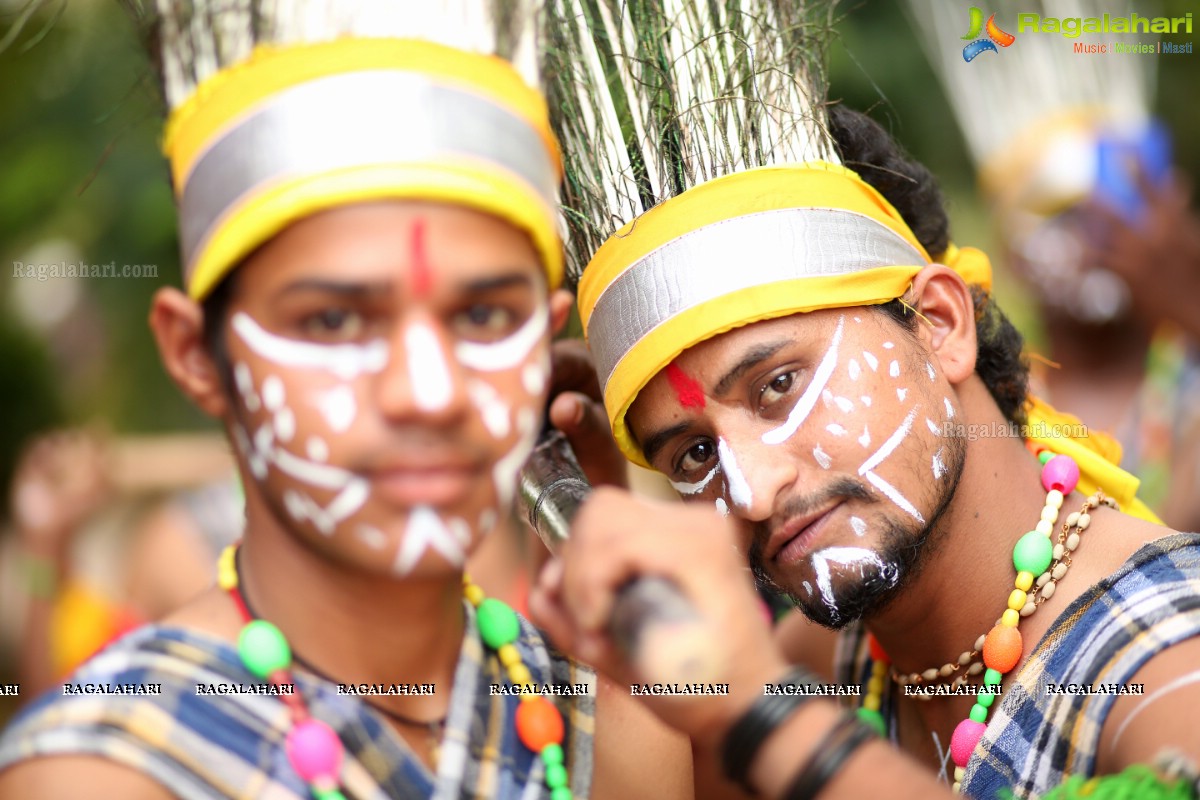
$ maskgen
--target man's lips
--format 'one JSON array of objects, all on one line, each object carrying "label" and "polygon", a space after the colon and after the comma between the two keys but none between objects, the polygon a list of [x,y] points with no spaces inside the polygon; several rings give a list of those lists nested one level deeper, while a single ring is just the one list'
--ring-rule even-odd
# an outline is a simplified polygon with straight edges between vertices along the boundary
[{"label": "man's lips", "polygon": [[372,493],[386,501],[399,506],[410,507],[418,505],[444,506],[454,504],[463,500],[475,489],[479,471],[472,466],[460,463],[444,463],[442,464],[400,465],[372,470],[364,475],[371,482]]},{"label": "man's lips", "polygon": [[770,561],[781,563],[792,563],[804,557],[811,549],[817,538],[827,526],[830,519],[836,510],[843,504],[839,501],[831,506],[808,515],[794,517],[773,533],[768,543],[765,554]]}]

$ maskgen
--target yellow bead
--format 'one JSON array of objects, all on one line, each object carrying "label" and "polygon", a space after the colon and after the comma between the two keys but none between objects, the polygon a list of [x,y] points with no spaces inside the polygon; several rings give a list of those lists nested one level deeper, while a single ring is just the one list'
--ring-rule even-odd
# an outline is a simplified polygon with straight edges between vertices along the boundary
[{"label": "yellow bead", "polygon": [[1020,619],[1019,611],[1009,608],[1004,611],[1004,612],[1001,618],[1001,624],[1007,627],[1017,627]]},{"label": "yellow bead", "polygon": [[1015,585],[1017,589],[1027,592],[1032,587],[1034,576],[1029,572],[1018,572],[1015,581]]},{"label": "yellow bead", "polygon": [[464,596],[473,606],[477,607],[486,599],[486,595],[481,587],[475,584],[471,584],[464,587]]},{"label": "yellow bead", "polygon": [[516,664],[520,664],[521,660],[519,652],[515,646],[511,644],[505,644],[500,647],[497,652],[500,661],[505,668],[510,668]]},{"label": "yellow bead", "polygon": [[866,690],[868,694],[877,695],[882,694],[884,684],[882,677],[873,677],[868,681]]},{"label": "yellow bead", "polygon": [[1027,601],[1027,593],[1019,589],[1014,589],[1010,594],[1007,605],[1008,609],[1020,611]]},{"label": "yellow bead", "polygon": [[880,707],[880,697],[876,695],[872,695],[868,694],[863,701],[863,708],[873,711],[878,711]]},{"label": "yellow bead", "polygon": [[531,682],[532,676],[527,667],[523,663],[518,663],[508,667],[508,674],[511,682],[515,685],[523,684]]},{"label": "yellow bead", "polygon": [[881,677],[885,676],[889,668],[887,663],[882,661],[874,661],[872,664],[872,669],[871,673],[872,677]]},{"label": "yellow bead", "polygon": [[1052,524],[1056,522],[1059,515],[1059,510],[1051,506],[1044,506],[1041,515],[1041,519]]},{"label": "yellow bead", "polygon": [[222,552],[218,561],[218,584],[221,589],[227,591],[237,587],[237,575],[235,561],[236,546],[230,544]]}]

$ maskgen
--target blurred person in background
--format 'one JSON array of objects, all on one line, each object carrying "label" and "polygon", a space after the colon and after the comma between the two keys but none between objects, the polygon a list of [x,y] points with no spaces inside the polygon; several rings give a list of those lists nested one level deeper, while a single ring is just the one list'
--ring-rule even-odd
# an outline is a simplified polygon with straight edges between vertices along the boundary
[{"label": "blurred person in background", "polygon": [[[1200,311],[1189,301],[1200,288],[1200,220],[1190,208],[1185,179],[1170,173],[1170,143],[1164,128],[1149,116],[1157,59],[1073,54],[1070,38],[1032,33],[1009,40],[1003,30],[965,45],[1009,41],[1009,51],[977,52],[967,64],[962,44],[963,9],[945,3],[911,0],[907,5],[926,53],[941,80],[975,162],[1008,263],[1032,292],[1045,334],[1049,361],[1036,365],[1034,383],[1049,400],[1076,413],[1085,424],[1114,434],[1122,446],[1121,466],[1141,478],[1139,494],[1170,525],[1184,531],[1200,527]],[[1079,5],[1081,17],[1122,16],[1128,4],[1090,0]],[[1055,3],[1034,3],[1020,10],[1054,16]]]}]

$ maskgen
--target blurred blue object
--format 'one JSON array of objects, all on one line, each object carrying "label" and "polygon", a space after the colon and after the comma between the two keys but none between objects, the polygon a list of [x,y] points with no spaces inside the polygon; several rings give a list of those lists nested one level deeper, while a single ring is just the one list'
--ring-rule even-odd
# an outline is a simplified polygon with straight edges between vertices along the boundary
[{"label": "blurred blue object", "polygon": [[1093,192],[1096,200],[1115,211],[1129,224],[1139,226],[1143,223],[1146,210],[1146,199],[1141,192],[1139,174],[1152,186],[1160,185],[1165,181],[1172,163],[1171,138],[1166,126],[1157,120],[1151,120],[1146,126],[1131,136],[1126,132],[1105,132],[1099,139],[1097,151],[1096,180]]}]

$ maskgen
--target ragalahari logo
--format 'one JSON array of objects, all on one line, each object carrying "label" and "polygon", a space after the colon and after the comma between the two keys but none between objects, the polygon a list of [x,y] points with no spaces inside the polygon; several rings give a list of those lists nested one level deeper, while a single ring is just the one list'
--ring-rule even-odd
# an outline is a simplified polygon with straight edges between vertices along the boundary
[{"label": "ragalahari logo", "polygon": [[[968,33],[961,38],[965,40],[972,40],[963,48],[963,57],[966,62],[970,62],[982,53],[987,51],[998,52],[997,45],[1001,47],[1009,47],[1015,40],[1015,36],[1004,31],[996,24],[994,12],[987,20],[985,26],[982,9],[976,7],[971,7],[969,12],[970,16],[970,25]],[[981,33],[986,30],[987,38],[979,38]]]}]

